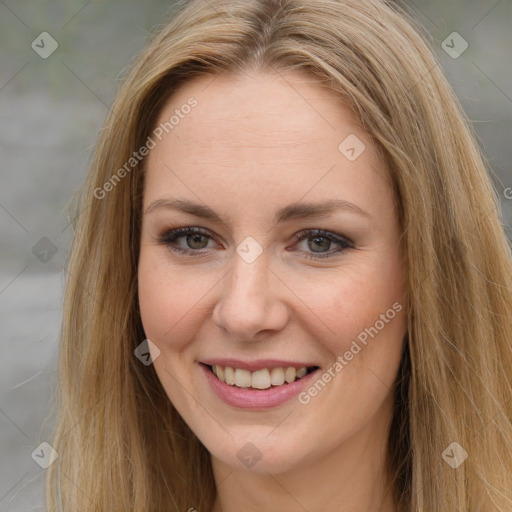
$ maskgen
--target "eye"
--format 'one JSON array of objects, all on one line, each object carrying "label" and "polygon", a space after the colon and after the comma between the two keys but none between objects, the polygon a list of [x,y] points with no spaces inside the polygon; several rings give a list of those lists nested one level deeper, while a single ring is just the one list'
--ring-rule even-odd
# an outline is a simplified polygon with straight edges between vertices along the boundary
[{"label": "eye", "polygon": [[[158,238],[159,243],[163,244],[173,251],[179,253],[185,253],[198,252],[198,250],[205,249],[208,243],[208,239],[212,240],[212,238],[207,231],[201,228],[188,226],[167,231],[161,234]],[[185,247],[178,246],[176,241],[180,239],[184,239]]]},{"label": "eye", "polygon": [[[213,241],[213,237],[203,228],[188,226],[167,231],[158,236],[158,242],[176,253],[190,255],[194,253],[198,256],[208,248],[209,241]],[[313,259],[327,258],[335,255],[353,247],[353,242],[345,237],[328,231],[317,229],[309,229],[296,233],[295,238],[300,242],[307,241],[306,248],[313,252],[305,255],[306,258]],[[333,244],[338,245],[337,249],[325,251]],[[183,239],[182,244],[177,243],[179,239]]]},{"label": "eye", "polygon": [[[310,229],[299,232],[294,236],[300,242],[304,240],[307,241],[307,248],[313,251],[313,254],[309,253],[304,257],[311,259],[327,258],[333,256],[346,250],[355,247],[352,241],[345,237],[328,231],[317,229]],[[322,251],[333,244],[339,245],[337,249],[328,251]]]}]

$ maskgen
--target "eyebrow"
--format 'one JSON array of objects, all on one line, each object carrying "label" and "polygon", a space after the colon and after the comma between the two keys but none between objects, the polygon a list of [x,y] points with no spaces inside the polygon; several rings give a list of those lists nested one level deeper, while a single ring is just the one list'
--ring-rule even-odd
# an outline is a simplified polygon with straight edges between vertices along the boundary
[{"label": "eyebrow", "polygon": [[[339,199],[332,199],[326,201],[315,203],[309,202],[293,203],[279,210],[274,217],[274,223],[279,223],[299,219],[324,217],[337,211],[343,211],[360,215],[368,218],[372,218],[370,214],[358,206],[345,200]],[[217,213],[207,206],[187,200],[181,199],[164,198],[153,201],[145,211],[146,215],[159,208],[176,209],[195,216],[223,223],[224,222]]]}]

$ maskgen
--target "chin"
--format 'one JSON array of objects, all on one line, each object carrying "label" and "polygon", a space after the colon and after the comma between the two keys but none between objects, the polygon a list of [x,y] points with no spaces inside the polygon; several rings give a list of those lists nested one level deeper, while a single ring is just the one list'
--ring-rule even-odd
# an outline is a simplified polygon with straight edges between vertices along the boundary
[{"label": "chin", "polygon": [[220,440],[209,439],[203,443],[212,456],[224,464],[238,470],[242,470],[260,474],[276,474],[288,472],[306,462],[308,457],[305,444],[300,441],[305,436],[290,436],[284,429],[281,435],[268,436],[271,430],[267,427],[258,435],[253,426],[248,426],[249,431],[235,433],[231,431],[235,440],[227,436],[223,444]]}]

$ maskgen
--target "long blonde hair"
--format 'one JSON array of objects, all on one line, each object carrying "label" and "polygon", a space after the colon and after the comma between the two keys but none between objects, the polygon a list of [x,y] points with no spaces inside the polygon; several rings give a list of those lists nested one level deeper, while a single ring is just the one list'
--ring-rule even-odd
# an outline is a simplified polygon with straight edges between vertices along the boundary
[{"label": "long blonde hair", "polygon": [[[144,161],[112,178],[146,142],[161,106],[177,88],[198,75],[248,70],[295,70],[308,73],[335,91],[355,111],[381,153],[390,172],[399,207],[408,282],[408,337],[396,386],[396,407],[389,438],[389,466],[395,481],[397,510],[416,512],[508,511],[512,510],[512,257],[500,220],[498,202],[473,133],[424,36],[408,17],[391,3],[375,0],[195,0],[182,4],[137,61],[125,79],[101,135],[90,170],[82,188],[68,272],[59,361],[59,406],[53,446],[60,456],[47,470],[47,511],[161,512],[211,509],[216,492],[209,455],[170,403],[152,366],[146,367],[134,356],[134,350],[144,339],[137,300],[137,277]],[[469,457],[462,463],[462,448]]]}]

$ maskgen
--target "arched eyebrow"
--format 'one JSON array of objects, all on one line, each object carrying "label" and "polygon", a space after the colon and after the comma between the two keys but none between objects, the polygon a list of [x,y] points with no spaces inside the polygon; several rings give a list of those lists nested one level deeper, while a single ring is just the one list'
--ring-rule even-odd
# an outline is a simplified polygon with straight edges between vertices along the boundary
[{"label": "arched eyebrow", "polygon": [[[353,203],[340,199],[333,199],[316,203],[310,202],[301,202],[293,203],[279,210],[274,217],[275,224],[292,220],[297,220],[309,218],[318,218],[325,217],[338,211],[342,211],[362,216],[368,218],[372,218],[369,213]],[[222,223],[225,223],[218,214],[206,205],[197,203],[185,199],[163,198],[152,201],[143,213],[148,214],[159,208],[174,209],[202,218]]]}]

